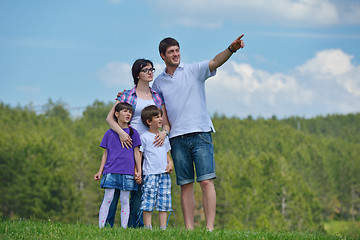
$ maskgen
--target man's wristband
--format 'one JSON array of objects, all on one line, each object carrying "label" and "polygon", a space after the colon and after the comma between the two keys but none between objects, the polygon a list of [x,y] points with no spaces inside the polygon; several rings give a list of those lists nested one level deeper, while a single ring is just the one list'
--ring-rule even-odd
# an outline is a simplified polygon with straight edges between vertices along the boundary
[{"label": "man's wristband", "polygon": [[231,50],[230,46],[229,45],[228,49],[231,53],[235,53],[236,51]]},{"label": "man's wristband", "polygon": [[168,131],[164,129],[165,133],[166,131],[166,136],[170,135],[169,134],[169,131]]}]

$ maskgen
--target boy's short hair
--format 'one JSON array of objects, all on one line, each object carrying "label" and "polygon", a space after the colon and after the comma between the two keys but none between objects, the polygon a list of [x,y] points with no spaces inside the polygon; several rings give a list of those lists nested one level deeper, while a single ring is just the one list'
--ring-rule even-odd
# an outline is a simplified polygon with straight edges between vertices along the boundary
[{"label": "boy's short hair", "polygon": [[165,38],[159,43],[159,52],[161,56],[161,54],[165,55],[167,48],[174,46],[178,46],[180,49],[179,43],[176,39],[169,37]]},{"label": "boy's short hair", "polygon": [[162,115],[162,110],[155,105],[149,105],[142,110],[141,115],[141,119],[144,125],[148,127],[149,129],[149,124],[147,123],[147,119],[148,120],[152,121],[153,117],[154,117],[160,114]]}]

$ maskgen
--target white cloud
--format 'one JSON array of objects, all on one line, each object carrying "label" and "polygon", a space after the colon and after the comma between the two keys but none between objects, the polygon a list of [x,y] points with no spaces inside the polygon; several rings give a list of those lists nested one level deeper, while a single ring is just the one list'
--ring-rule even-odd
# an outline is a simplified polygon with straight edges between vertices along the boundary
[{"label": "white cloud", "polygon": [[41,92],[41,88],[39,87],[29,86],[25,86],[21,85],[23,86],[17,86],[16,89],[17,91],[27,94],[40,94]]},{"label": "white cloud", "polygon": [[303,74],[308,74],[319,75],[320,77],[324,75],[338,76],[351,71],[354,67],[351,62],[353,57],[344,53],[341,49],[335,49],[331,50],[327,50],[316,53],[316,57],[308,61],[303,65],[296,68]]},{"label": "white cloud", "polygon": [[106,66],[99,70],[98,75],[99,79],[109,87],[122,86],[130,86],[133,81],[131,73],[131,65],[127,64],[128,63],[115,62],[111,62],[106,65]]},{"label": "white cloud", "polygon": [[307,62],[303,65],[298,67],[297,69],[302,75],[306,76],[310,76],[315,79],[319,81],[324,81],[336,83],[344,90],[349,94],[355,97],[360,97],[360,66],[354,66],[352,63],[353,56],[349,55],[345,53],[339,49],[335,49],[331,50],[327,50],[317,53],[315,57]]},{"label": "white cloud", "polygon": [[291,74],[275,73],[270,73],[259,69],[255,69],[251,66],[247,64],[242,64],[230,61],[220,68],[216,76],[207,80],[206,87],[207,91],[208,107],[210,113],[226,113],[230,116],[235,115],[235,116],[244,117],[251,115],[255,117],[259,116],[268,117],[275,115],[279,117],[285,117],[296,115],[311,117],[321,114],[360,112],[360,65],[356,66],[351,62],[352,56],[347,54],[340,50],[326,50],[316,54],[316,56],[297,68]]},{"label": "white cloud", "polygon": [[347,1],[341,0],[332,0],[333,3],[336,7],[338,9],[340,21],[342,23],[359,25],[360,19],[360,4],[358,0],[345,0]]},{"label": "white cloud", "polygon": [[158,0],[156,1],[148,1],[149,4],[155,5],[154,10],[160,12],[159,16],[161,16],[165,19],[167,25],[175,24],[194,27],[215,28],[220,27],[224,21],[231,21],[235,23],[249,23],[253,24],[256,23],[265,25],[276,24],[286,26],[296,26],[300,27],[309,26],[327,26],[341,24],[360,24],[360,2],[349,0],[344,1],[332,0],[250,0],[246,1],[232,0],[225,0],[221,1],[211,0],[188,0],[178,1]]},{"label": "white cloud", "polygon": [[313,98],[312,91],[301,86],[293,76],[288,76],[281,73],[271,74],[265,71],[259,69],[255,69],[247,64],[241,64],[231,61],[220,68],[216,76],[207,80],[206,87],[207,91],[208,107],[211,113],[215,112],[222,113],[226,113],[230,116],[234,115],[243,117],[248,115],[268,117],[275,115],[289,115],[293,114],[290,109],[296,107],[310,106]]}]

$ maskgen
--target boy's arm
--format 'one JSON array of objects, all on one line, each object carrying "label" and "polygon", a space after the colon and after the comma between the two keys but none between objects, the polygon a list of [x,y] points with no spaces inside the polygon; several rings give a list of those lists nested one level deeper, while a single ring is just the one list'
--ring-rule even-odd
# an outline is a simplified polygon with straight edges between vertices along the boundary
[{"label": "boy's arm", "polygon": [[142,154],[139,149],[139,146],[135,147],[137,148],[134,148],[135,167],[135,174],[134,174],[136,182],[139,184],[142,182],[142,177],[141,179],[142,173],[141,162],[142,158]]},{"label": "boy's arm", "polygon": [[104,169],[105,164],[107,160],[107,149],[104,149],[104,154],[103,152],[101,164],[99,170],[94,176],[94,180],[100,180]]},{"label": "boy's arm", "polygon": [[214,59],[210,60],[209,65],[210,72],[212,72],[215,70],[227,61],[231,56],[234,53],[239,49],[244,47],[244,42],[240,39],[245,35],[242,35],[239,37],[231,43],[229,47],[215,56]]},{"label": "boy's arm", "polygon": [[166,168],[166,172],[170,174],[172,173],[174,166],[173,167],[173,162],[170,155],[170,152],[168,152],[167,155],[167,163],[168,163]]},{"label": "boy's arm", "polygon": [[114,118],[115,106],[120,102],[118,99],[111,109],[106,118],[107,123],[108,123],[112,130],[113,130],[117,133],[118,133],[121,143],[121,144],[124,149],[124,145],[127,149],[131,148],[132,144],[132,140],[130,136],[123,130],[115,120]]}]

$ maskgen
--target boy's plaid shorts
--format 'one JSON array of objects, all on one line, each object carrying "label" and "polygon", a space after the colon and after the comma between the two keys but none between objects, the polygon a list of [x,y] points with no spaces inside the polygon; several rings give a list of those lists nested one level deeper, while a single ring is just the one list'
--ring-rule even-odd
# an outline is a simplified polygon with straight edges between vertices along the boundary
[{"label": "boy's plaid shorts", "polygon": [[171,179],[169,173],[163,173],[161,174],[152,174],[144,176],[144,183],[142,187],[143,194],[142,195],[142,201],[140,209],[146,211],[153,211],[154,208],[159,211],[172,211],[171,196]]}]

